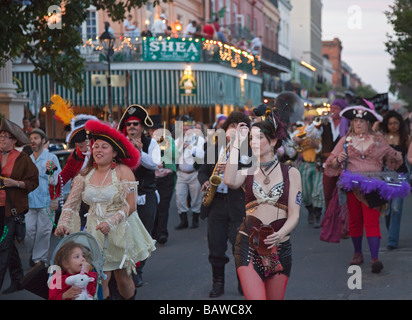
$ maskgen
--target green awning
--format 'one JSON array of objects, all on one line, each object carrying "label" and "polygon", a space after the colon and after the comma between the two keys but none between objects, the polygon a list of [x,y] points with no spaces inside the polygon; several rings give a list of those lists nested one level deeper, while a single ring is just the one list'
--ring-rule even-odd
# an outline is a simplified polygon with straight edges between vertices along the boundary
[{"label": "green awning", "polygon": [[[237,106],[261,104],[261,83],[255,81],[243,80],[244,85],[242,90],[242,81],[239,76],[214,71],[194,70],[192,74],[197,84],[197,93],[192,96],[181,95],[179,91],[179,82],[185,70],[170,70],[152,69],[146,65],[146,69],[132,70],[112,70],[112,75],[129,75],[128,91],[125,87],[112,87],[113,106],[127,107],[126,104],[139,104],[145,106],[189,105],[197,107],[209,107],[218,104],[224,104]],[[91,78],[93,74],[105,75],[105,71],[88,71],[83,74],[86,83],[83,90],[79,95],[73,90],[69,90],[61,86],[56,85],[56,94],[69,101],[75,106],[82,107],[94,107],[101,108],[108,105],[107,86],[93,86]],[[17,71],[12,74],[22,82],[22,91],[29,93],[36,89],[40,96],[41,105],[47,105],[50,101],[50,76],[38,76],[31,72]]]}]

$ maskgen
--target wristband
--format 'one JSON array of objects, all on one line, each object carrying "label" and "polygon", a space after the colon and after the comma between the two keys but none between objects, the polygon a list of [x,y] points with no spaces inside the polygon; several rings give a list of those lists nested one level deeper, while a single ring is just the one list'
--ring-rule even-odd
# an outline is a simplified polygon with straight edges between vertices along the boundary
[{"label": "wristband", "polygon": [[20,181],[17,181],[17,188],[20,188]]}]

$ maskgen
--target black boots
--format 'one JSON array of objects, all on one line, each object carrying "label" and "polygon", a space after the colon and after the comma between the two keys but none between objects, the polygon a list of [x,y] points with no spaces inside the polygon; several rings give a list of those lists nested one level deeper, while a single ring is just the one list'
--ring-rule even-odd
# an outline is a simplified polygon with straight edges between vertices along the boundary
[{"label": "black boots", "polygon": [[314,224],[314,228],[320,228],[322,212],[322,208],[315,207],[313,208],[314,220],[315,218]]},{"label": "black boots", "polygon": [[[179,214],[181,220],[179,225],[174,228],[177,230],[179,230],[188,228],[188,220],[187,213],[185,212],[183,212]],[[198,228],[199,226],[199,217],[200,213],[193,212],[192,215],[193,215],[192,220],[192,224],[191,228]]]},{"label": "black boots", "polygon": [[188,224],[187,213],[185,212],[183,212],[179,214],[180,218],[181,221],[179,225],[175,227],[176,230],[180,230],[183,229],[188,228]]},{"label": "black boots", "polygon": [[192,224],[191,228],[198,228],[199,226],[199,217],[200,213],[193,212],[192,215],[193,215],[192,218]]},{"label": "black boots", "polygon": [[306,207],[308,211],[308,224],[313,225],[314,228],[320,228],[321,219],[322,213],[322,208],[317,207],[313,207],[311,204],[310,206],[306,206]]},{"label": "black boots", "polygon": [[218,267],[212,266],[213,278],[213,284],[212,289],[209,294],[210,299],[211,298],[215,298],[219,297],[224,294],[224,277],[225,279],[224,272],[224,266],[222,267]]},{"label": "black boots", "polygon": [[308,224],[313,224],[315,219],[314,216],[314,209],[312,205],[308,206],[306,206],[306,208],[308,211]]}]

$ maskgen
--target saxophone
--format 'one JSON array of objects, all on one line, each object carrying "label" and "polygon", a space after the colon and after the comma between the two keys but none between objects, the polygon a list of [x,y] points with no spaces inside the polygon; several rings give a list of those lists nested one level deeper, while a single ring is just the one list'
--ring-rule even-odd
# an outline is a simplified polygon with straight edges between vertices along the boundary
[{"label": "saxophone", "polygon": [[219,171],[218,173],[217,170],[219,163],[223,161],[223,157],[226,157],[227,151],[229,147],[230,143],[229,142],[224,151],[219,158],[215,166],[211,176],[209,180],[210,184],[203,193],[202,196],[202,205],[205,207],[209,207],[211,204],[213,200],[216,193],[218,186],[222,183],[222,179],[219,175]]}]

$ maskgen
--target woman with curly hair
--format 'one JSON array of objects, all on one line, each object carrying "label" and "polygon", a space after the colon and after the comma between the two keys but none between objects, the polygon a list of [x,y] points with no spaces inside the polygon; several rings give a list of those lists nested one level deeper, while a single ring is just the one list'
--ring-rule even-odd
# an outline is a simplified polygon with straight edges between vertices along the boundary
[{"label": "woman with curly hair", "polygon": [[[401,152],[403,157],[403,164],[395,171],[407,175],[408,169],[405,160],[410,145],[411,139],[407,132],[407,128],[404,120],[398,112],[391,110],[385,116],[380,124],[380,129],[390,146],[397,151]],[[399,238],[401,218],[403,209],[403,199],[401,196],[390,201],[385,217],[386,226],[388,231],[387,249],[392,250],[398,248],[399,244]]]}]

